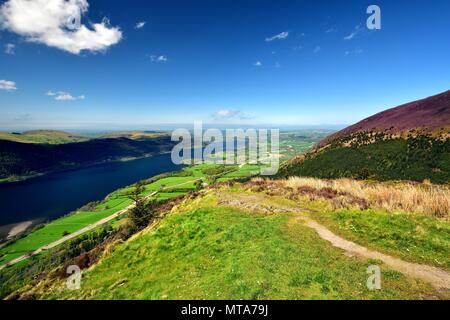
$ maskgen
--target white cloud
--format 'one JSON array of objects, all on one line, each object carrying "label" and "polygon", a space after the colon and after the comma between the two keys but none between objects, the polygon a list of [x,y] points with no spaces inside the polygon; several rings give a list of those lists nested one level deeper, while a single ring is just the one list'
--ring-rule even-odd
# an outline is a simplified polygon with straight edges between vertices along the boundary
[{"label": "white cloud", "polygon": [[330,28],[325,31],[326,34],[334,33],[337,32],[337,29],[333,27]]},{"label": "white cloud", "polygon": [[345,37],[344,36],[344,40],[350,40],[356,37],[362,30],[361,25],[357,25],[350,34]]},{"label": "white cloud", "polygon": [[142,22],[138,22],[135,26],[135,29],[141,29],[145,26],[147,22],[145,21],[140,21]]},{"label": "white cloud", "polygon": [[55,97],[55,100],[62,101],[72,101],[77,99],[73,96],[69,94],[60,94]]},{"label": "white cloud", "polygon": [[89,5],[86,0],[7,0],[0,8],[0,27],[11,31],[24,37],[27,41],[44,44],[48,46],[57,48],[74,54],[78,54],[84,50],[93,52],[102,51],[113,45],[118,43],[122,38],[122,33],[118,27],[111,27],[106,17],[101,23],[92,23],[89,29],[86,25],[81,24],[81,16],[87,13]]},{"label": "white cloud", "polygon": [[8,91],[17,90],[17,87],[15,82],[13,81],[4,80],[0,80],[0,90],[4,90]]},{"label": "white cloud", "polygon": [[254,64],[254,66],[260,67],[261,65],[262,67],[262,62],[260,61],[256,61]]},{"label": "white cloud", "polygon": [[255,119],[256,117],[252,114],[245,112],[237,110],[225,109],[223,109],[218,111],[213,114],[213,118],[217,121],[223,121],[232,119],[232,121],[240,121],[238,120],[246,121]]},{"label": "white cloud", "polygon": [[213,115],[216,120],[227,119],[233,118],[234,117],[240,113],[240,111],[225,109],[221,110],[220,110],[214,113],[214,115]]},{"label": "white cloud", "polygon": [[168,58],[166,56],[162,55],[151,55],[149,56],[151,61],[153,62],[160,63],[164,63],[168,61]]},{"label": "white cloud", "polygon": [[5,53],[10,55],[14,55],[15,53],[15,45],[11,43],[9,43],[4,46],[5,50]]},{"label": "white cloud", "polygon": [[287,31],[283,32],[281,32],[281,33],[271,37],[265,39],[266,42],[270,42],[276,40],[283,40],[288,38],[289,34],[289,32]]},{"label": "white cloud", "polygon": [[47,96],[54,97],[55,100],[60,101],[68,101],[83,100],[87,97],[83,96],[85,95],[75,96],[69,93],[62,91],[54,92],[50,90],[46,94]]}]

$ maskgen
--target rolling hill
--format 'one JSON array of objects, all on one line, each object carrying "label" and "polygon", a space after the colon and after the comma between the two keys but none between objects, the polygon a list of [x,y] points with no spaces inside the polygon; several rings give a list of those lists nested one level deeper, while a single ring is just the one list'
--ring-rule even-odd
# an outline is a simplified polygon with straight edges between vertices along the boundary
[{"label": "rolling hill", "polygon": [[16,132],[11,133],[7,132],[0,132],[0,140],[4,140],[18,142],[23,143],[46,144],[63,144],[67,143],[80,142],[89,140],[89,138],[82,136],[61,131],[49,130],[34,130],[30,131],[26,131],[22,133]]},{"label": "rolling hill", "polygon": [[0,140],[0,179],[13,179],[14,177],[29,176],[60,170],[127,158],[134,158],[157,154],[163,152],[169,151],[173,145],[168,136],[151,139],[141,140],[133,140],[125,138],[94,139],[76,143],[56,144],[34,144]]},{"label": "rolling hill", "polygon": [[390,180],[413,180],[418,181],[429,180],[436,183],[449,183],[450,176],[450,90],[446,92],[421,100],[408,103],[385,111],[363,120],[330,136],[318,143],[312,152],[297,157],[285,164],[280,171],[280,176],[292,176],[296,175],[323,178],[338,178],[347,177],[363,179]]}]

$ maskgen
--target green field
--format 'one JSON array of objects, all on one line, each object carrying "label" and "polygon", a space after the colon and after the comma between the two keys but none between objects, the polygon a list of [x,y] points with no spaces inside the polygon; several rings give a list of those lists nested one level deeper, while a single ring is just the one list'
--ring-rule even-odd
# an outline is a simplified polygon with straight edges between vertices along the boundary
[{"label": "green field", "polygon": [[327,136],[334,132],[330,130],[295,130],[297,131],[280,132],[280,153],[282,156],[282,160],[286,160],[294,157],[307,151],[313,147],[316,143],[323,139]]}]

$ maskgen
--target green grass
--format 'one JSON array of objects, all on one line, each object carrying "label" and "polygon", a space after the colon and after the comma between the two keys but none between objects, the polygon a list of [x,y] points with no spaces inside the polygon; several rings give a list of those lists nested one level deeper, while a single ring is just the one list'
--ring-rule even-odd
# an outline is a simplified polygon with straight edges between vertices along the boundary
[{"label": "green grass", "polygon": [[393,214],[375,210],[340,210],[336,212],[329,212],[323,211],[313,215],[317,220],[345,238],[361,244],[387,253],[404,259],[409,261],[434,265],[438,267],[450,270],[450,225],[448,222],[424,215],[399,213]]},{"label": "green grass", "polygon": [[417,299],[435,297],[434,290],[425,284],[406,278],[397,272],[383,268],[383,285],[381,291],[371,291],[366,288],[367,267],[375,261],[365,261],[347,257],[327,242],[320,239],[314,231],[298,223],[290,214],[279,214],[269,216],[245,212],[232,208],[216,206],[215,200],[206,198],[200,207],[193,204],[186,204],[187,211],[168,215],[158,226],[149,229],[120,246],[94,268],[84,273],[80,291],[66,291],[62,282],[48,290],[47,284],[38,289],[41,298],[48,299],[80,298],[85,299]]},{"label": "green grass", "polygon": [[163,201],[167,200],[181,196],[185,195],[187,193],[183,192],[160,192],[155,196],[155,200],[159,201]]}]

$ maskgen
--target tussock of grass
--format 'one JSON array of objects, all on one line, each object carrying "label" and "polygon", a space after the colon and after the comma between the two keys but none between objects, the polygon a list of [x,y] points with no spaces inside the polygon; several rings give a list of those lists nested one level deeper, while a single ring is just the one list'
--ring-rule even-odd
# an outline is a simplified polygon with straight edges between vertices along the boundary
[{"label": "tussock of grass", "polygon": [[345,202],[346,199],[351,199],[352,204],[367,208],[367,207],[380,209],[391,213],[399,211],[404,211],[410,213],[416,213],[429,215],[441,218],[446,220],[450,219],[450,190],[447,186],[429,185],[421,185],[405,183],[395,185],[376,183],[376,184],[348,179],[325,180],[310,178],[292,177],[280,183],[296,192],[302,192],[313,197],[316,195],[332,198],[340,197]]}]

